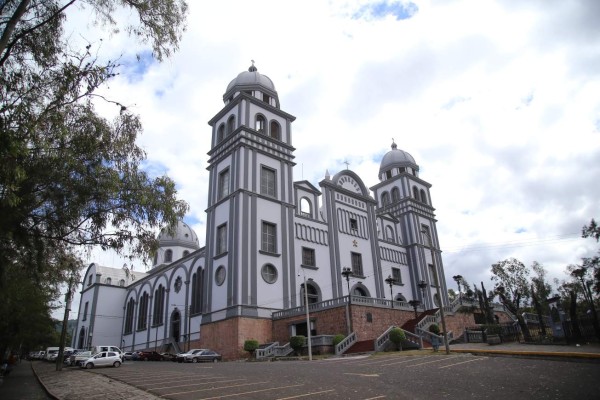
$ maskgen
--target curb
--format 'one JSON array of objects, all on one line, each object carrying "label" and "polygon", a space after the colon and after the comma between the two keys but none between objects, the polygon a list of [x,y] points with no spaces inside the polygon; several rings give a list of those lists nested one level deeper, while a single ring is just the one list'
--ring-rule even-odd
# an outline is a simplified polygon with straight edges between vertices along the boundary
[{"label": "curb", "polygon": [[30,361],[30,365],[34,375],[39,383],[42,387],[46,394],[51,398],[55,400],[60,400],[62,399],[58,397],[52,393],[44,383],[42,379],[40,379],[36,370],[33,363],[31,362]]},{"label": "curb", "polygon": [[595,353],[573,352],[547,352],[525,351],[496,350],[473,349],[455,349],[450,352],[461,353],[481,354],[502,355],[538,357],[542,357],[580,359],[587,359],[600,360],[600,354]]}]

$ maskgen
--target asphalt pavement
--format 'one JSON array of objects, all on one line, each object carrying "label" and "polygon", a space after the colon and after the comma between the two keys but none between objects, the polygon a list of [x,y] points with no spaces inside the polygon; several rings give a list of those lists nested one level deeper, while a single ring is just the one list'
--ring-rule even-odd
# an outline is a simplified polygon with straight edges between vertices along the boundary
[{"label": "asphalt pavement", "polygon": [[[57,372],[55,364],[41,361],[23,361],[11,371],[10,375],[0,379],[0,398],[7,400],[28,399],[26,400],[53,399],[68,400],[86,398],[109,398],[113,400],[125,399],[138,400],[158,399],[159,398],[145,391],[110,378],[100,373],[93,373],[77,368],[64,368]],[[528,357],[582,361],[600,362],[600,344],[595,343],[578,345],[534,345],[515,343],[506,343],[495,345],[490,345],[482,343],[452,344],[449,349],[453,353],[462,353],[485,354],[491,356],[505,356]],[[442,345],[439,351],[443,353],[446,349]],[[432,352],[429,348],[423,352]]]}]

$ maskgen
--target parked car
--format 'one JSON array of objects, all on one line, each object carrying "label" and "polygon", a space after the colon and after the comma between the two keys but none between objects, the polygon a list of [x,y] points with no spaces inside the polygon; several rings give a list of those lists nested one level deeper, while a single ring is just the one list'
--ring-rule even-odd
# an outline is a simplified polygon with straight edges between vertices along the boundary
[{"label": "parked car", "polygon": [[177,354],[176,358],[177,362],[181,363],[186,362],[191,362],[193,358],[194,354],[195,354],[204,350],[206,349],[191,349],[186,352],[181,353]]},{"label": "parked car", "polygon": [[161,353],[163,360],[170,361],[176,361],[177,359],[177,355],[169,353]]},{"label": "parked car", "polygon": [[194,353],[191,360],[192,363],[205,362],[217,362],[222,360],[222,355],[212,350],[207,349]]},{"label": "parked car", "polygon": [[124,353],[123,354],[123,359],[126,360],[133,360],[133,356],[135,352],[126,352]]},{"label": "parked car", "polygon": [[138,359],[142,361],[162,361],[163,359],[162,355],[155,351],[142,351],[138,353]]},{"label": "parked car", "polygon": [[68,365],[73,366],[81,366],[81,363],[87,360],[94,355],[91,353],[93,352],[89,351],[78,350],[78,351],[70,356]]},{"label": "parked car", "polygon": [[115,352],[111,351],[104,351],[97,354],[89,358],[81,363],[82,367],[89,369],[96,367],[108,366],[112,366],[116,368],[120,366],[122,362],[120,353]]}]

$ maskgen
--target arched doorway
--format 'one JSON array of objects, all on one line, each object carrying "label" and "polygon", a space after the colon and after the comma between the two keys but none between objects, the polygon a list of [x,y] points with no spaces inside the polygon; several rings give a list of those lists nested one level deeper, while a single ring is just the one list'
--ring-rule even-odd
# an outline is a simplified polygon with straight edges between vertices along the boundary
[{"label": "arched doorway", "polygon": [[171,335],[172,339],[176,342],[180,342],[181,324],[181,316],[178,310],[174,310],[171,316]]},{"label": "arched doorway", "polygon": [[84,348],[85,332],[85,328],[83,327],[81,327],[78,338],[78,344],[77,348],[79,349],[83,349]]}]

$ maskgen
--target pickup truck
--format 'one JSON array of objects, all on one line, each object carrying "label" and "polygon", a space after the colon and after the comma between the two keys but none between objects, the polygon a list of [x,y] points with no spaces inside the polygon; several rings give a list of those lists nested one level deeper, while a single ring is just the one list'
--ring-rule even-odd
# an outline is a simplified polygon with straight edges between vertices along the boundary
[{"label": "pickup truck", "polygon": [[88,359],[93,356],[92,352],[90,351],[81,351],[83,352],[78,352],[70,356],[68,364],[70,366],[80,366],[80,364]]}]

